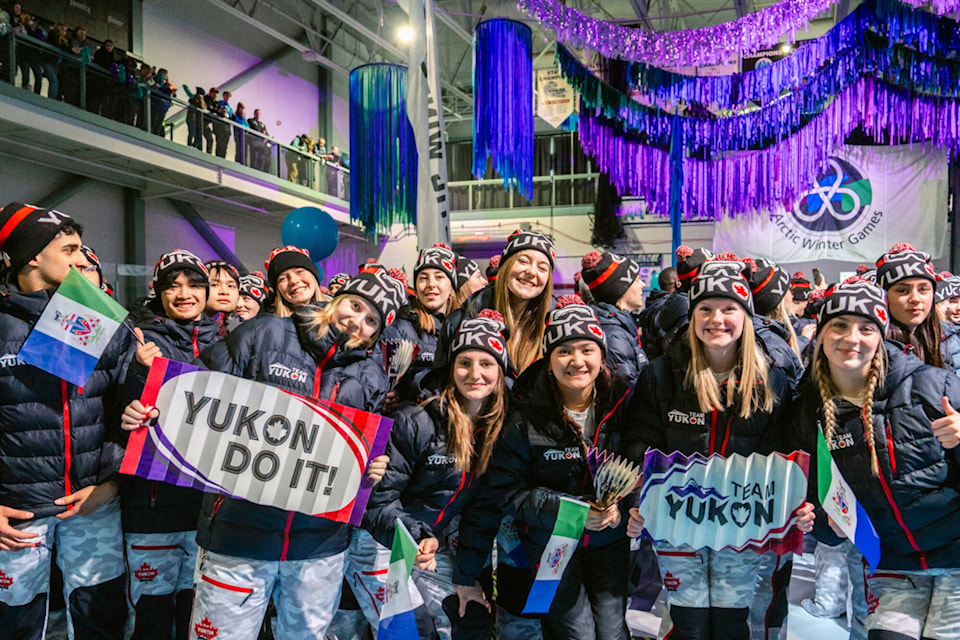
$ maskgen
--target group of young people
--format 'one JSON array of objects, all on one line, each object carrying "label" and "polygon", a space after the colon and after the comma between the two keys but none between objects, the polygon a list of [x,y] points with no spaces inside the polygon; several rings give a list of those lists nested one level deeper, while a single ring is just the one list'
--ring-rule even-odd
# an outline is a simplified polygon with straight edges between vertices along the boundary
[{"label": "group of young people", "polygon": [[[283,638],[362,638],[375,631],[388,593],[386,576],[396,521],[401,520],[419,545],[413,573],[421,638],[629,638],[626,610],[646,527],[636,507],[636,492],[605,510],[593,506],[546,615],[522,614],[564,498],[595,501],[587,454],[594,447],[640,463],[648,449],[703,456],[806,451],[815,456],[818,429],[881,537],[881,561],[873,575],[818,504],[816,465],[811,465],[809,497],[792,525],[832,547],[843,546],[852,569],[855,638],[957,638],[960,631],[960,402],[958,312],[960,280],[935,272],[928,254],[898,244],[861,275],[817,291],[772,262],[680,247],[676,271],[661,273],[663,289],[645,303],[639,265],[607,251],[584,255],[574,294],[554,298],[555,247],[548,237],[532,231],[516,231],[486,270],[442,245],[421,250],[408,286],[406,274],[371,262],[322,284],[309,252],[291,245],[274,250],[265,262],[265,276],[241,276],[233,266],[178,250],[163,254],[154,270],[152,293],[131,310],[131,330],[117,332],[86,386],[79,388],[19,360],[16,355],[54,291],[73,266],[103,284],[77,222],[62,213],[12,202],[0,212],[0,245],[6,269],[0,296],[0,623],[5,638],[44,637],[52,550],[63,571],[70,638],[256,638],[276,608],[275,634]],[[118,474],[127,434],[164,419],[137,399],[156,356],[189,362],[313,398],[390,416],[394,421],[385,455],[372,459],[363,477],[371,493],[361,527]],[[660,575],[640,577],[664,582],[668,604],[661,638],[772,638],[785,624],[789,556],[694,548],[652,540]],[[400,381],[388,378],[382,352],[402,339],[420,348]]]}]

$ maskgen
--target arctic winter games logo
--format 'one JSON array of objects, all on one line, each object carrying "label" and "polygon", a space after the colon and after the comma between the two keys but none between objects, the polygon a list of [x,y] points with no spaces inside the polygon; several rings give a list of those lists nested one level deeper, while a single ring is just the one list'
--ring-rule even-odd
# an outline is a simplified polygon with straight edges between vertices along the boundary
[{"label": "arctic winter games logo", "polygon": [[835,232],[842,231],[853,225],[860,216],[872,202],[872,190],[870,182],[861,170],[846,160],[831,156],[828,161],[829,167],[828,171],[819,177],[815,185],[800,197],[792,212],[793,216],[803,227],[815,232]]}]

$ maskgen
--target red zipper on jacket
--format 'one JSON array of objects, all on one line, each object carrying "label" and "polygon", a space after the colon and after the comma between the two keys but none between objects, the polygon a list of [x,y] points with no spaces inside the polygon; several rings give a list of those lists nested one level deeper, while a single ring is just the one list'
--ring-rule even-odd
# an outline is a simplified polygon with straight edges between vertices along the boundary
[{"label": "red zipper on jacket", "polygon": [[726,424],[724,437],[720,452],[722,456],[726,456],[726,450],[728,443],[732,424],[734,417],[732,414],[728,419]]},{"label": "red zipper on jacket", "polygon": [[224,501],[224,496],[220,494],[216,499],[214,503],[212,511],[212,515],[216,515],[219,511]]},{"label": "red zipper on jacket", "polygon": [[289,544],[289,537],[292,525],[294,514],[293,510],[288,512],[283,537],[283,545],[280,560],[285,562],[287,559]]},{"label": "red zipper on jacket", "polygon": [[[893,438],[892,437],[892,431],[890,427],[889,420],[885,426],[885,430],[892,474],[896,474],[896,462]],[[861,415],[864,425],[866,424],[866,408],[865,406],[861,408]]]},{"label": "red zipper on jacket", "polygon": [[600,429],[601,425],[610,417],[619,406],[629,393],[630,389],[627,389],[622,396],[614,406],[601,420],[597,425],[593,445],[594,448],[596,448]]},{"label": "red zipper on jacket", "polygon": [[[433,526],[439,525],[442,520],[446,510],[453,502],[464,488],[467,476],[466,471],[462,471],[460,483],[456,491],[444,507],[440,512],[436,520],[433,524]],[[468,487],[472,483],[472,474],[471,476],[471,483],[466,483]]]},{"label": "red zipper on jacket", "polygon": [[192,339],[193,351],[195,358],[199,356],[198,339],[199,325],[194,328]]},{"label": "red zipper on jacket", "polygon": [[926,557],[926,553],[920,549],[912,533],[906,525],[903,519],[899,509],[894,500],[891,491],[881,470],[881,472],[878,477],[887,500],[893,511],[898,524],[901,528],[906,536],[911,546],[920,556],[921,567],[925,570],[929,568]]},{"label": "red zipper on jacket", "polygon": [[318,365],[315,372],[314,384],[312,398],[319,400],[319,395],[322,371],[326,364],[335,353],[337,345],[334,344],[323,359]]},{"label": "red zipper on jacket", "polygon": [[711,419],[710,434],[708,455],[712,455],[715,451],[716,437],[716,431],[718,412],[714,409],[711,415]]},{"label": "red zipper on jacket", "polygon": [[[72,492],[70,476],[71,466],[71,442],[70,423],[69,400],[68,383],[61,379],[62,408],[65,452],[65,495],[69,496]],[[68,510],[72,508],[73,504],[67,506]]]}]

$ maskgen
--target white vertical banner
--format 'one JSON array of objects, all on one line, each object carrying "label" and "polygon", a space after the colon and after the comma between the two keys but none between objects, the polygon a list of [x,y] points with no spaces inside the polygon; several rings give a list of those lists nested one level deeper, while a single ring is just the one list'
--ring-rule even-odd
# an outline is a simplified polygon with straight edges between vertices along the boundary
[{"label": "white vertical banner", "polygon": [[439,67],[434,15],[435,7],[433,0],[407,0],[407,6],[413,38],[409,45],[407,99],[407,114],[413,129],[418,153],[417,222],[418,249],[422,249],[441,242],[450,245],[449,204],[447,188],[446,145],[445,146]]},{"label": "white vertical banner", "polygon": [[948,248],[947,219],[947,152],[912,147],[843,146],[829,158],[828,167],[791,207],[734,219],[726,218],[715,225],[714,250],[787,263],[833,260],[871,264],[897,242],[906,242],[938,258],[946,256]]},{"label": "white vertical banner", "polygon": [[535,71],[537,92],[536,91],[537,100],[536,115],[555,128],[560,127],[575,111],[576,105],[579,101],[579,96],[568,82],[564,79],[558,65],[550,68]]}]

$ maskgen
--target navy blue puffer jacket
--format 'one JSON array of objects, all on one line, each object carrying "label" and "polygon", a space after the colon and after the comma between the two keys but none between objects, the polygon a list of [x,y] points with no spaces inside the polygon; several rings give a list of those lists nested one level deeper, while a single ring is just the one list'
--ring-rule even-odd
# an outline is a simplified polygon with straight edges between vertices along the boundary
[{"label": "navy blue puffer jacket", "polygon": [[946,321],[941,323],[942,330],[941,353],[944,364],[944,368],[960,376],[960,325]]},{"label": "navy blue puffer jacket", "polygon": [[[197,490],[131,476],[123,476],[121,483],[121,496],[123,527],[125,532],[144,533],[161,533],[196,529],[203,493]],[[196,322],[180,323],[157,314],[148,307],[142,312],[138,326],[143,332],[145,341],[155,343],[165,358],[182,362],[190,362],[204,350],[220,339],[218,322],[204,315]],[[134,359],[129,376],[138,380],[140,389],[146,378],[147,369]]]},{"label": "navy blue puffer jacket", "polygon": [[[916,356],[905,354],[899,345],[887,341],[888,369],[884,386],[875,393],[873,405],[874,444],[878,455],[880,477],[873,476],[860,407],[843,400],[836,400],[836,429],[831,443],[833,459],[876,528],[881,540],[880,569],[913,570],[960,567],[960,448],[945,450],[932,432],[931,421],[944,416],[940,400],[946,396],[954,407],[960,406],[960,381],[953,373],[923,364]],[[797,445],[813,455],[816,449],[816,432],[823,420],[822,400],[816,382],[809,375],[802,384],[800,411],[796,413],[793,431],[802,439]],[[814,530],[826,543],[837,543],[835,537],[822,526]],[[817,487],[816,466],[811,460],[809,485]],[[818,502],[815,489],[811,493],[811,501]]]},{"label": "navy blue puffer jacket", "polygon": [[640,372],[648,363],[647,356],[641,347],[637,326],[630,313],[606,302],[599,302],[591,305],[606,336],[607,343],[606,360],[613,374],[621,378],[627,386],[633,387]]},{"label": "navy blue puffer jacket", "polygon": [[[198,361],[210,369],[269,384],[309,397],[316,398],[375,413],[382,409],[387,383],[378,346],[372,349],[344,349],[346,336],[331,325],[323,338],[318,339],[306,327],[306,315],[317,308],[311,305],[301,309],[292,319],[263,315],[243,323],[224,339],[202,353]],[[322,517],[287,511],[215,494],[205,494],[198,529],[198,543],[205,549],[220,553],[259,560],[297,560],[325,557],[344,551],[348,546],[350,527]]]},{"label": "navy blue puffer jacket", "polygon": [[128,365],[133,354],[129,327],[120,329],[112,338],[90,378],[82,389],[55,376],[22,362],[17,354],[55,291],[50,289],[33,293],[23,293],[14,285],[4,285],[0,290],[0,505],[33,512],[37,519],[65,512],[66,507],[54,505],[54,500],[92,485],[116,478],[123,455],[123,435],[119,428],[124,396],[123,386]]},{"label": "navy blue puffer jacket", "polygon": [[418,383],[422,378],[433,366],[437,347],[438,335],[442,328],[445,318],[443,314],[434,314],[436,329],[433,333],[429,333],[420,327],[419,318],[415,311],[408,305],[401,308],[395,321],[383,331],[383,340],[407,340],[420,347],[417,355],[410,367],[398,384],[395,390],[401,402],[416,400],[419,394],[418,389]]}]

